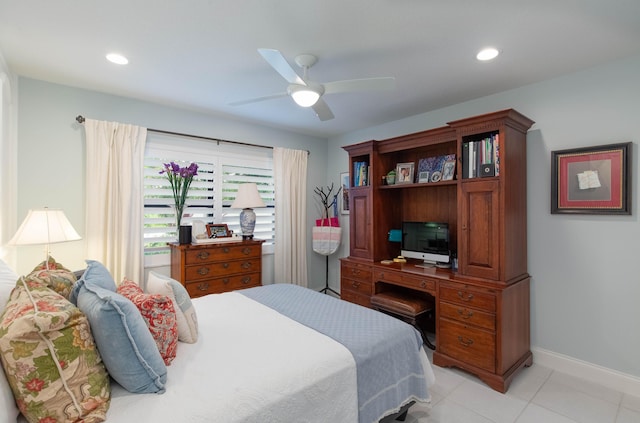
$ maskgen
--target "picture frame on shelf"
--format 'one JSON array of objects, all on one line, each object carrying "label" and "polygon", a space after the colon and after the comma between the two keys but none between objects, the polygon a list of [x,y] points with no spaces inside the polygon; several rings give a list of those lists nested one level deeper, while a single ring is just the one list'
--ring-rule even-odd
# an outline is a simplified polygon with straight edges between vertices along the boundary
[{"label": "picture frame on shelf", "polygon": [[350,187],[349,178],[349,172],[344,172],[340,174],[340,182],[342,190],[340,205],[340,214],[349,214],[349,185]]},{"label": "picture frame on shelf", "polygon": [[398,163],[396,167],[396,184],[412,183],[414,179],[414,162],[408,162],[406,163]]},{"label": "picture frame on shelf", "polygon": [[418,175],[418,180],[417,182],[421,183],[425,183],[430,181],[430,172],[428,171],[420,171]]},{"label": "picture frame on shelf", "polygon": [[443,167],[442,176],[442,180],[445,181],[453,180],[455,175],[455,167],[456,163],[455,159],[453,160],[449,160],[444,163]]},{"label": "picture frame on shelf", "polygon": [[630,190],[631,166],[631,142],[590,147],[551,151],[551,214],[631,214]]},{"label": "picture frame on shelf", "polygon": [[226,238],[232,236],[228,228],[227,224],[207,224],[206,226],[207,230],[207,234],[210,239],[215,238],[215,239],[220,238]]}]

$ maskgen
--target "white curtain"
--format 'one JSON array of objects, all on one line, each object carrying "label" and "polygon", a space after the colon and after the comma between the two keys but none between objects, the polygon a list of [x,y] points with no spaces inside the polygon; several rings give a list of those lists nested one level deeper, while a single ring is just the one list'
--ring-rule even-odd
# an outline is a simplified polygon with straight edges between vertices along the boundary
[{"label": "white curtain", "polygon": [[274,273],[275,283],[290,283],[307,287],[307,224],[307,170],[308,152],[275,147],[273,156],[274,172],[276,219],[275,224]]},{"label": "white curtain", "polygon": [[118,285],[125,276],[143,285],[143,163],[147,129],[126,124],[85,119],[86,143],[86,232],[87,258],[99,261],[110,271]]}]

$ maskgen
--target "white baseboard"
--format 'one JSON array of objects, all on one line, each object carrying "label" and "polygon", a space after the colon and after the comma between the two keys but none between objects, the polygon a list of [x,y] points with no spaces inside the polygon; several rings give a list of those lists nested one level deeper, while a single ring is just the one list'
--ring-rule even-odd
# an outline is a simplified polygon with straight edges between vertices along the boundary
[{"label": "white baseboard", "polygon": [[564,373],[587,380],[635,397],[640,397],[640,378],[587,362],[568,356],[547,350],[535,347],[530,350],[532,350],[534,363]]}]

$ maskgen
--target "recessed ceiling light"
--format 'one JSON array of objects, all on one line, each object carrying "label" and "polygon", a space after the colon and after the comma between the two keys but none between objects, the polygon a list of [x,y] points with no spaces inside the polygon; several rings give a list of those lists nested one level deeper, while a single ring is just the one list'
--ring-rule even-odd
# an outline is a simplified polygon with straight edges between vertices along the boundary
[{"label": "recessed ceiling light", "polygon": [[477,59],[481,61],[486,61],[491,60],[498,56],[499,52],[496,48],[490,47],[491,48],[486,48],[481,50],[476,56]]},{"label": "recessed ceiling light", "polygon": [[128,59],[122,55],[115,53],[111,53],[106,55],[107,60],[108,60],[113,63],[121,65],[125,65],[128,64]]}]

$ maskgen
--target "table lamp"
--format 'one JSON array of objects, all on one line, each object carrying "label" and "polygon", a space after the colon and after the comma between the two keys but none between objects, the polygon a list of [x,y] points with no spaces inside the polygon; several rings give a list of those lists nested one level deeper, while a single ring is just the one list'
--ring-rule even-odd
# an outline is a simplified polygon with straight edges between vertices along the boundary
[{"label": "table lamp", "polygon": [[45,208],[41,209],[33,209],[29,211],[26,217],[11,240],[9,241],[8,245],[29,245],[46,244],[46,253],[45,262],[48,270],[48,265],[50,254],[49,244],[58,243],[82,239],[81,238],[70,223],[62,210]]},{"label": "table lamp", "polygon": [[240,224],[242,232],[243,240],[253,239],[253,234],[256,221],[256,216],[253,208],[266,206],[261,198],[255,183],[244,183],[239,186],[237,194],[231,208],[242,209],[240,216]]}]

